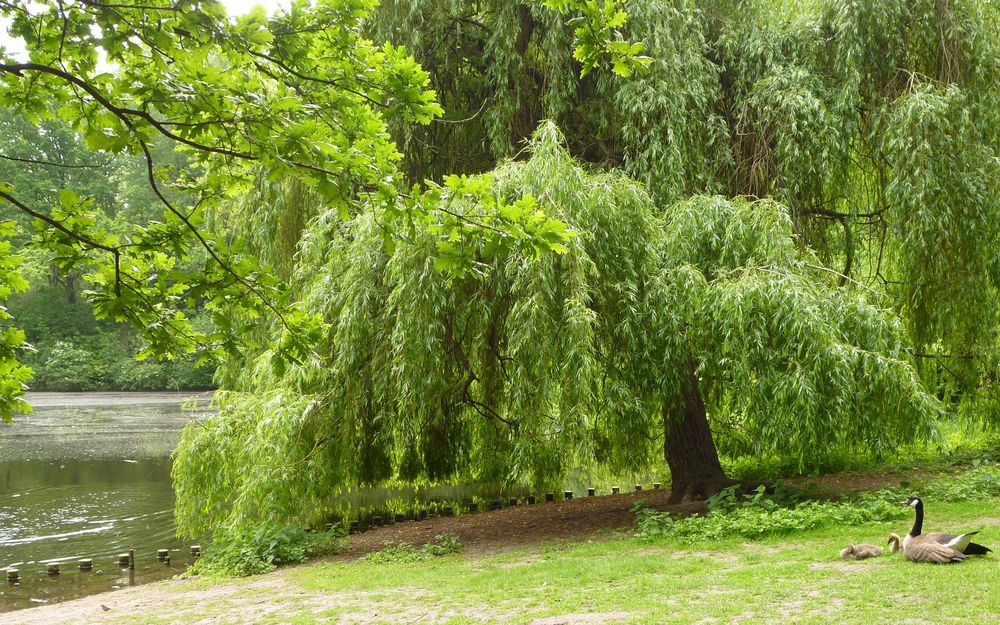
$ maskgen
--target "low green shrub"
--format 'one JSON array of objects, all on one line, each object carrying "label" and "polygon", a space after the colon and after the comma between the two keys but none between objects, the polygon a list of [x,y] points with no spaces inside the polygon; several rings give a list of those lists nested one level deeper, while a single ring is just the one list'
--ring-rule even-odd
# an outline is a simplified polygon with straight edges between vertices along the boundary
[{"label": "low green shrub", "polygon": [[640,538],[679,537],[710,541],[728,538],[741,538],[754,539],[812,529],[833,524],[856,525],[901,518],[908,512],[897,504],[884,499],[871,498],[850,503],[840,502],[809,501],[782,508],[746,507],[737,508],[724,512],[712,512],[704,516],[677,517],[645,508],[636,511]]},{"label": "low green shrub", "polygon": [[972,461],[973,468],[962,472],[958,474],[940,479],[919,488],[909,487],[909,491],[900,488],[899,493],[904,495],[916,494],[925,499],[956,502],[982,499],[1000,496],[1000,466],[976,459]]},{"label": "low green shrub", "polygon": [[204,573],[239,576],[259,574],[269,571],[282,564],[302,562],[311,557],[333,553],[339,550],[344,533],[340,528],[320,533],[310,533],[296,525],[285,525],[273,528],[259,528],[244,535],[233,537],[217,535],[202,557],[191,567],[190,572],[194,574]]},{"label": "low green shrub", "polygon": [[405,542],[390,546],[362,557],[363,561],[378,563],[403,562],[418,562],[460,551],[464,547],[458,537],[452,534],[439,534],[431,541],[418,548],[411,543]]},{"label": "low green shrub", "polygon": [[738,497],[735,488],[723,490],[708,501],[710,512],[704,516],[674,517],[667,513],[648,509],[639,504],[632,510],[636,514],[639,538],[648,539],[671,537],[711,541],[729,538],[755,539],[832,525],[859,525],[908,517],[910,511],[898,504],[909,495],[917,494],[928,500],[947,501],[966,501],[1000,496],[1000,467],[980,462],[970,470],[923,485],[905,485],[872,493],[863,493],[842,501],[804,500],[803,493],[777,488],[773,497],[762,486],[747,497]]}]

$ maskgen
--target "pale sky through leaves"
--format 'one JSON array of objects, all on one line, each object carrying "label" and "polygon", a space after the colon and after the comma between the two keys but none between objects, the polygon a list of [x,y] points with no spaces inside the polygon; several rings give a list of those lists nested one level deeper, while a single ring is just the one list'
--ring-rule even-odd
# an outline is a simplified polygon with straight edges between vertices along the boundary
[{"label": "pale sky through leaves", "polygon": [[[230,16],[235,16],[245,14],[255,5],[263,5],[267,10],[271,14],[276,8],[288,6],[290,0],[221,0]],[[24,60],[24,46],[20,40],[11,39],[6,32],[10,21],[6,18],[0,16],[0,46],[10,55],[19,60]]]}]

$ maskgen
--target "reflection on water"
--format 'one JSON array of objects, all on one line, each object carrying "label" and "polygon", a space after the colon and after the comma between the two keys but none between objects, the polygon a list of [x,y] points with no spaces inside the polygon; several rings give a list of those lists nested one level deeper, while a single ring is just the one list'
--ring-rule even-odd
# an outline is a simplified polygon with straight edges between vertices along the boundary
[{"label": "reflection on water", "polygon": [[[22,579],[16,587],[0,579],[0,612],[109,590],[129,584],[129,572],[118,567],[117,554],[136,549],[135,581],[140,583],[175,575],[189,563],[187,550],[174,536],[169,455],[178,441],[180,429],[194,414],[180,408],[186,395],[168,393],[118,394],[37,394],[28,398],[36,408],[32,415],[19,417],[9,426],[0,425],[0,567],[17,567]],[[171,567],[157,561],[155,553],[162,548],[172,549]],[[62,562],[62,573],[54,578],[46,575],[46,563]],[[93,558],[93,572],[77,571],[77,559]]]}]

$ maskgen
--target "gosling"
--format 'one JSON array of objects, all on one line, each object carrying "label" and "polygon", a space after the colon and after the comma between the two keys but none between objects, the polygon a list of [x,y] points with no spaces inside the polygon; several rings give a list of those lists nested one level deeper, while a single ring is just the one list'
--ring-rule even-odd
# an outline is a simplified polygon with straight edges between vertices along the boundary
[{"label": "gosling", "polygon": [[840,558],[847,560],[860,560],[877,557],[882,553],[883,549],[878,546],[866,544],[852,544],[840,551]]}]

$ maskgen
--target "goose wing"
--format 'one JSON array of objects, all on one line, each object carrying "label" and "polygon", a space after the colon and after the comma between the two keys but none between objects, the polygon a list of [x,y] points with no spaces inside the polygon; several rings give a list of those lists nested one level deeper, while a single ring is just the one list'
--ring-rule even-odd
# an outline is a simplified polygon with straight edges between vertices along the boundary
[{"label": "goose wing", "polygon": [[927,540],[935,542],[944,545],[960,552],[964,553],[970,542],[972,536],[978,533],[977,531],[957,535],[942,533],[932,533],[926,534]]},{"label": "goose wing", "polygon": [[931,540],[913,541],[911,540],[904,551],[904,555],[910,560],[916,562],[947,563],[956,562],[960,562],[965,559],[965,555],[954,549],[938,542]]}]

